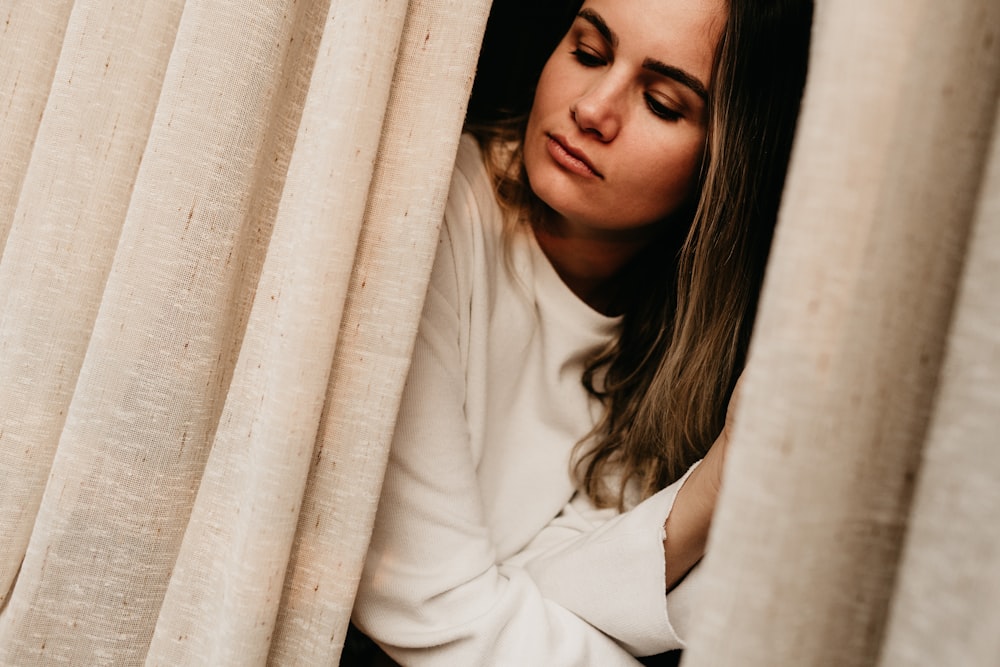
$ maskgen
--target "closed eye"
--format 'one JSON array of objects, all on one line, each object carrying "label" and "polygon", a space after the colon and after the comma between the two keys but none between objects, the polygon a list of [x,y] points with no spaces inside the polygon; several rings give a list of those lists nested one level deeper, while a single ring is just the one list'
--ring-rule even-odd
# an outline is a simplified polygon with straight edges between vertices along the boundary
[{"label": "closed eye", "polygon": [[652,113],[659,117],[669,121],[679,121],[683,116],[683,114],[665,105],[649,93],[645,93],[644,96],[646,104]]},{"label": "closed eye", "polygon": [[571,52],[578,62],[585,67],[591,68],[600,67],[606,65],[607,61],[603,56],[578,48]]}]

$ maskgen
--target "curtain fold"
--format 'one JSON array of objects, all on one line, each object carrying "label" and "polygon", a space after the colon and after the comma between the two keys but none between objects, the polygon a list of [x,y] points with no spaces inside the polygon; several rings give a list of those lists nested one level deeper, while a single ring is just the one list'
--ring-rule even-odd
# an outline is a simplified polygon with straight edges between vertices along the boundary
[{"label": "curtain fold", "polygon": [[[490,0],[0,0],[0,664],[337,665],[370,531]],[[706,595],[683,665],[993,666],[1000,662],[1000,532],[993,526],[1000,507],[1000,311],[995,294],[1000,279],[1000,6],[994,0],[817,0],[809,82],[750,358],[725,485],[704,567]]]},{"label": "curtain fold", "polygon": [[489,0],[453,0],[412,2],[403,31],[372,182],[340,331],[310,476],[300,517],[271,653],[272,660],[280,664],[327,664],[339,654],[371,531],[393,428],[434,255],[460,133],[441,129],[458,127],[463,120],[490,6]]},{"label": "curtain fold", "polygon": [[33,145],[43,114],[63,42],[63,38],[73,5],[72,0],[54,0],[45,3],[9,2],[0,7],[0,16],[3,20],[3,27],[0,33],[0,63],[6,64],[0,71],[0,99],[6,102],[0,106],[0,211],[0,252],[8,235],[21,186],[28,166]]},{"label": "curtain fold", "polygon": [[[882,2],[817,2],[809,78],[790,172],[754,336],[724,488],[705,563],[708,593],[685,665],[877,665],[897,576],[897,565],[910,517],[910,504],[934,406],[955,297],[978,196],[995,197],[981,176],[995,126],[1000,68],[1000,5],[990,0],[943,3],[890,0]],[[950,518],[972,532],[996,533],[996,527],[960,512]],[[951,566],[996,568],[997,563],[943,547],[958,559]],[[995,664],[997,653],[983,662],[936,662],[924,656],[912,664]],[[981,427],[995,423],[995,413],[975,411]],[[996,469],[999,455],[994,447],[982,463]],[[924,641],[960,642],[958,633],[943,638],[929,634]],[[939,485],[934,467],[924,476],[931,490]],[[917,639],[903,629],[896,645]],[[936,552],[925,539],[922,554]],[[897,617],[910,611],[897,606]]]},{"label": "curtain fold", "polygon": [[995,289],[1000,285],[1000,109],[995,117],[991,156],[983,184],[936,401],[905,542],[880,663],[884,667],[930,665],[992,665],[1000,663],[1000,533],[995,524],[1000,512],[1000,458],[997,453],[997,435],[1000,431],[1000,307]]},{"label": "curtain fold", "polygon": [[[68,35],[53,74],[46,64],[59,47],[48,35],[58,36],[66,24],[61,15],[64,3],[18,3],[17,14],[29,13],[29,29],[12,22],[11,32],[36,41],[2,40],[10,52],[3,71],[16,79],[18,92],[9,99],[18,114],[4,118],[4,145],[19,144],[7,154],[24,162],[4,171],[4,187],[19,187],[16,207],[6,209],[0,228],[10,229],[0,264],[0,402],[3,408],[0,504],[5,509],[0,524],[0,542],[11,556],[0,561],[0,600],[4,600],[23,554],[38,511],[109,275],[155,110],[182,3],[174,1],[133,5],[129,10],[116,9],[113,2],[77,2],[68,18]],[[92,24],[104,27],[97,39],[81,39]],[[37,137],[29,124],[37,112]],[[18,166],[24,171],[23,182],[18,182]],[[124,57],[139,50],[143,58]],[[49,34],[43,21],[52,22]]]},{"label": "curtain fold", "polygon": [[[270,241],[235,373],[173,572],[146,664],[261,664],[266,657],[315,436],[379,136],[401,27],[406,10],[406,2],[333,3],[322,21],[326,24]],[[228,22],[215,19],[195,23],[226,29]],[[289,44],[289,34],[277,34],[277,44]],[[285,16],[302,9],[289,4]],[[251,56],[266,63],[269,55]],[[255,39],[253,43],[268,45],[272,41]],[[246,54],[244,46],[231,51]]]},{"label": "curtain fold", "polygon": [[[50,79],[44,114],[23,161],[23,184],[5,172],[4,186],[18,191],[0,272],[0,372],[3,568],[0,663],[171,664],[264,664],[276,632],[284,639],[272,662],[337,663],[418,316],[489,2],[242,0],[132,3],[80,0],[72,5],[54,74],[35,66],[35,94],[17,99],[19,116],[5,120],[3,137],[21,139]],[[360,406],[367,487],[350,478],[332,481],[348,489],[309,488],[310,520],[338,516],[334,550],[289,562],[299,525],[324,403],[355,401],[359,383],[382,401],[378,414]],[[331,585],[318,604],[281,592],[304,566]],[[34,48],[26,29],[2,80],[23,76]],[[339,467],[331,451],[351,435],[324,427],[325,457]],[[276,624],[282,603],[312,622]],[[365,331],[339,336],[345,307]],[[375,251],[357,250],[363,224],[374,245]],[[50,25],[57,19],[37,11],[32,26]],[[369,189],[377,165],[382,175],[376,190]]]}]

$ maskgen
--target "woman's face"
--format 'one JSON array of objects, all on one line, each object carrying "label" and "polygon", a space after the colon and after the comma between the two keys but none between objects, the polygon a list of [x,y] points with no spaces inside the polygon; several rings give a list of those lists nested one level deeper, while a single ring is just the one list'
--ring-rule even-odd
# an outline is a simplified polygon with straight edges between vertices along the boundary
[{"label": "woman's face", "polygon": [[610,239],[626,233],[631,236],[674,213],[693,193],[705,141],[708,114],[707,99],[715,50],[726,19],[726,0],[586,0],[570,29],[548,61],[540,77],[525,136],[524,159],[530,185],[535,194],[560,216],[559,223],[571,227],[563,231]]}]

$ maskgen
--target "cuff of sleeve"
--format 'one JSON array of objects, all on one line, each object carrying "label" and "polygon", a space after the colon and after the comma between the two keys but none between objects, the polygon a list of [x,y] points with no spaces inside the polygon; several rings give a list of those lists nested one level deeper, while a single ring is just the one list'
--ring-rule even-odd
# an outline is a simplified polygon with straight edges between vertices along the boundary
[{"label": "cuff of sleeve", "polygon": [[696,463],[682,478],[625,513],[619,515],[564,547],[533,560],[525,567],[548,598],[569,609],[616,640],[632,654],[638,656],[652,655],[686,646],[669,619],[665,592],[664,525],[677,493]]}]

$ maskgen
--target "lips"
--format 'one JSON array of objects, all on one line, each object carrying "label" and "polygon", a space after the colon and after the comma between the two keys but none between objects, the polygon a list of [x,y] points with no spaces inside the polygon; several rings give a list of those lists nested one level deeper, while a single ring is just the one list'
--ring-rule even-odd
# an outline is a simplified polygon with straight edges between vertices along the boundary
[{"label": "lips", "polygon": [[569,171],[585,177],[595,177],[603,180],[604,176],[594,166],[584,151],[573,146],[563,137],[553,134],[548,134],[547,150],[556,162]]}]

